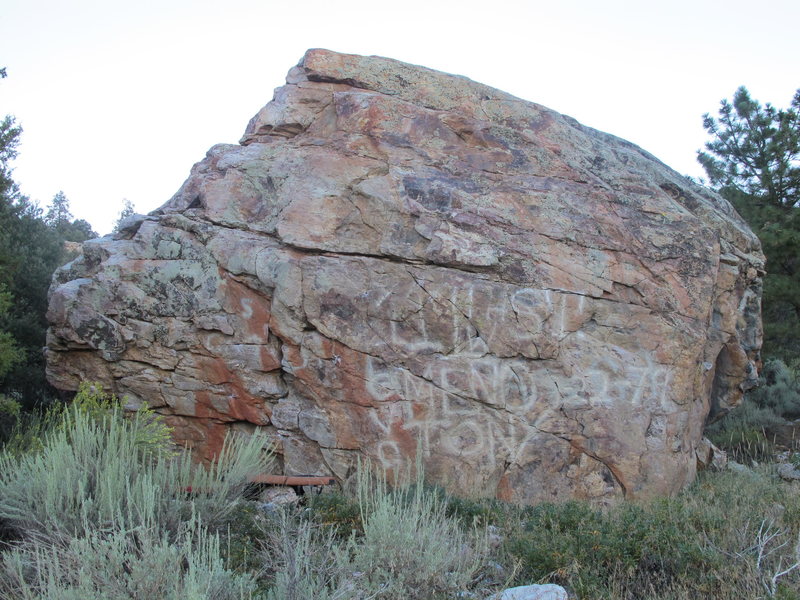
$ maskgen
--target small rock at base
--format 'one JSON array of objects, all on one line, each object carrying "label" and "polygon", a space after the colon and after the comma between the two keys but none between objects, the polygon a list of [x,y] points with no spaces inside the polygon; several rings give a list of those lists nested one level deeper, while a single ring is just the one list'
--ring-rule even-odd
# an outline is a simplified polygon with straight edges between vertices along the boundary
[{"label": "small rock at base", "polygon": [[728,470],[744,474],[750,473],[753,471],[749,467],[734,461],[729,461],[727,466]]},{"label": "small rock at base", "polygon": [[800,480],[800,469],[795,468],[791,463],[783,463],[778,466],[777,471],[779,476],[783,479],[787,481]]},{"label": "small rock at base", "polygon": [[278,505],[297,503],[299,499],[296,492],[291,487],[281,486],[271,486],[266,488],[260,493],[259,500],[264,503],[270,503]]},{"label": "small rock at base", "polygon": [[490,598],[489,600],[568,600],[568,595],[566,591],[563,587],[553,584],[547,584],[543,585],[535,585],[521,586],[507,589],[501,593]]},{"label": "small rock at base", "polygon": [[713,471],[719,471],[723,470],[727,467],[728,463],[727,453],[716,447],[708,438],[703,437],[696,449],[697,469],[702,470],[709,469]]}]

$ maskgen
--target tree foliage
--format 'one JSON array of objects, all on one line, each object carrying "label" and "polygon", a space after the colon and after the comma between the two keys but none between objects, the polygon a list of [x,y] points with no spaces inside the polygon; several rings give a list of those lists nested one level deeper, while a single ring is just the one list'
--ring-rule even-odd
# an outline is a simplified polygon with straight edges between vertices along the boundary
[{"label": "tree foliage", "polygon": [[[24,354],[11,334],[4,331],[0,331],[0,378],[4,377],[13,367],[23,360]],[[0,318],[4,317],[8,312],[12,304],[11,295],[0,286]]]},{"label": "tree foliage", "polygon": [[732,101],[722,100],[718,119],[704,114],[703,125],[712,138],[706,145],[706,152],[698,152],[698,160],[704,168],[712,185],[731,202],[759,237],[767,261],[762,303],[764,330],[764,356],[778,358],[789,364],[798,363],[800,355],[800,89],[794,96],[788,109],[778,109],[768,103],[763,106],[751,97],[746,88],[740,87],[735,93]]},{"label": "tree foliage", "polygon": [[797,207],[800,196],[800,88],[796,93],[788,109],[778,109],[768,103],[763,106],[751,97],[747,89],[742,86],[735,92],[732,102],[722,100],[717,120],[706,113],[703,118],[703,126],[713,139],[705,144],[707,152],[698,152],[698,160],[704,168],[712,185],[732,189],[772,205],[785,208]]},{"label": "tree foliage", "polygon": [[[64,241],[82,241],[96,236],[87,222],[73,219],[69,209],[69,202],[63,192],[57,194],[47,214],[43,216],[40,208],[21,193],[18,184],[13,180],[11,163],[17,155],[17,149],[22,130],[11,115],[0,120],[0,291],[3,295],[0,309],[0,350],[6,349],[8,360],[0,371],[0,393],[20,402],[25,409],[49,400],[54,391],[46,382],[42,349],[45,344],[46,328],[47,293],[54,270],[68,258]],[[5,78],[5,70],[0,70],[0,75]]]},{"label": "tree foliage", "polygon": [[126,198],[127,199],[123,199],[123,207],[119,214],[114,227],[114,232],[118,232],[122,224],[125,219],[136,214],[135,208],[132,202]]},{"label": "tree foliage", "polygon": [[[10,162],[17,156],[17,148],[21,132],[21,128],[16,124],[15,120],[12,116],[6,115],[0,123],[0,198],[13,200],[18,197],[19,193],[18,187],[12,179],[11,174]],[[0,67],[0,79],[6,78],[6,70]]]},{"label": "tree foliage", "polygon": [[47,212],[44,217],[45,223],[49,226],[55,228],[62,224],[70,222],[73,218],[70,208],[69,201],[63,191],[59,191],[55,195],[52,200]]},{"label": "tree foliage", "polygon": [[41,350],[44,345],[47,325],[45,317],[47,305],[47,291],[53,271],[61,262],[63,255],[63,244],[56,232],[47,226],[41,218],[41,211],[22,196],[15,201],[0,196],[0,282],[10,294],[12,301],[8,311],[0,317],[0,330],[10,335],[24,354],[24,360],[18,361],[0,381],[0,392],[21,400],[24,406],[29,407],[45,400],[53,394],[44,377],[44,358]]},{"label": "tree foliage", "polygon": [[63,241],[76,242],[82,242],[97,237],[97,233],[93,231],[90,224],[86,221],[82,219],[75,219],[71,212],[70,202],[63,191],[59,191],[53,198],[44,217],[44,221],[51,229],[55,230],[58,235]]}]

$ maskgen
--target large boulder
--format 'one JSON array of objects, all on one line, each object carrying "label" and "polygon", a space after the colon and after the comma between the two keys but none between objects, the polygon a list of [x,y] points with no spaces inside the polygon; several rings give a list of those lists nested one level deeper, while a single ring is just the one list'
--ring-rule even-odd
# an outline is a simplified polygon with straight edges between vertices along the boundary
[{"label": "large boulder", "polygon": [[310,50],[248,127],[239,145],[215,145],[172,199],[148,216],[131,218],[118,234],[84,243],[82,256],[57,272],[51,292],[47,357],[50,383],[63,390],[74,390],[83,379],[100,381],[135,407],[145,402],[167,417],[177,437],[207,458],[217,452],[226,432],[260,427],[273,435],[285,473],[349,475],[360,457],[369,457],[392,473],[414,463],[419,452],[428,477],[455,492],[525,502],[580,497],[606,503],[624,497],[674,493],[694,478],[704,422],[729,410],[755,381],[761,335],[759,304],[763,259],[758,240],[725,200],[677,173],[631,143],[584,126],[549,109],[463,78],[387,59]]}]

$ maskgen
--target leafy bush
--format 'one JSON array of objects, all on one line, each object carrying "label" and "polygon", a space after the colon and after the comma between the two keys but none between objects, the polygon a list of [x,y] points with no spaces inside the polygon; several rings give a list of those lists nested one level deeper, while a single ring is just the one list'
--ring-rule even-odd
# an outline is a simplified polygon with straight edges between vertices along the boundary
[{"label": "leafy bush", "polygon": [[40,451],[43,446],[43,441],[45,433],[58,424],[61,419],[60,407],[54,405],[46,410],[35,410],[28,412],[20,412],[4,435],[0,447],[0,451],[6,454],[19,456],[27,453]]},{"label": "leafy bush", "polygon": [[0,444],[3,444],[10,436],[19,421],[21,409],[20,403],[15,400],[4,395],[0,394]]},{"label": "leafy bush", "polygon": [[[21,413],[16,409],[14,416],[14,423],[9,433],[2,437],[2,447],[5,452],[17,455],[42,450],[45,435],[53,429],[66,427],[72,411],[80,411],[99,423],[121,416],[123,412],[122,403],[116,396],[104,392],[100,384],[92,382],[83,382],[71,403],[53,403],[46,410]],[[136,445],[149,449],[149,451],[168,455],[173,452],[172,431],[154,411],[143,405],[137,412],[140,426],[136,430]],[[0,414],[4,406],[0,403]]]},{"label": "leafy bush", "polygon": [[793,419],[800,418],[800,384],[796,371],[788,367],[780,360],[773,360],[765,362],[761,375],[761,386],[751,391],[748,395],[748,399],[760,407],[768,409],[780,417],[786,419]]},{"label": "leafy bush", "polygon": [[338,538],[348,539],[354,532],[358,534],[363,533],[362,515],[358,500],[340,491],[325,491],[325,492],[309,496],[308,505],[317,520],[327,527],[331,528]]},{"label": "leafy bush", "polygon": [[435,495],[443,505],[446,516],[458,520],[465,527],[489,525],[497,521],[504,512],[504,503],[498,500],[489,498],[472,498],[455,496],[448,493],[440,486],[428,486],[429,492]]},{"label": "leafy bush", "polygon": [[[509,507],[505,522],[504,562],[518,566],[515,583],[521,585],[537,581],[558,583],[572,589],[578,598],[649,599],[672,598],[701,599],[768,597],[768,584],[780,564],[789,565],[796,559],[794,544],[800,531],[800,500],[790,486],[780,483],[766,470],[745,474],[727,472],[703,474],[697,483],[676,498],[626,503],[603,511],[577,501],[524,508]],[[780,534],[769,547],[769,559],[757,564],[757,544],[761,523],[772,523],[772,531]],[[775,591],[789,589],[800,583],[797,571],[780,577]],[[794,541],[779,548],[781,542]]]},{"label": "leafy bush", "polygon": [[[115,395],[104,392],[100,384],[92,382],[82,382],[79,386],[78,392],[69,405],[60,404],[51,407],[50,411],[55,419],[59,420],[62,427],[67,425],[71,411],[80,411],[100,423],[117,418],[123,410],[122,402]],[[145,404],[135,412],[139,425],[135,430],[134,444],[147,452],[158,454],[163,453],[168,456],[173,452],[172,430],[157,414]]]},{"label": "leafy bush", "polygon": [[268,532],[272,529],[265,511],[260,508],[256,502],[240,501],[235,503],[218,528],[225,537],[221,549],[225,564],[238,573],[251,573],[263,575],[265,564],[260,550],[264,543]]}]

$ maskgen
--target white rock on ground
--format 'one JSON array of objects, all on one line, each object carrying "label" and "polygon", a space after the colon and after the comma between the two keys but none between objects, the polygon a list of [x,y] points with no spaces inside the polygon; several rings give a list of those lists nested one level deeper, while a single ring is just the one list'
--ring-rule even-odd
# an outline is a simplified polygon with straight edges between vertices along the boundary
[{"label": "white rock on ground", "polygon": [[778,475],[783,479],[787,481],[800,480],[800,470],[790,463],[783,463],[777,466]]},{"label": "white rock on ground", "polygon": [[568,595],[566,591],[563,587],[552,584],[546,584],[544,585],[532,585],[510,588],[497,595],[493,596],[488,600],[568,600]]}]

